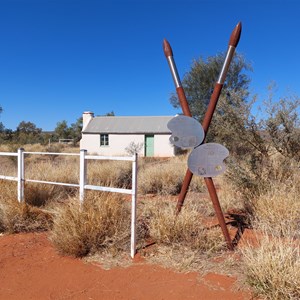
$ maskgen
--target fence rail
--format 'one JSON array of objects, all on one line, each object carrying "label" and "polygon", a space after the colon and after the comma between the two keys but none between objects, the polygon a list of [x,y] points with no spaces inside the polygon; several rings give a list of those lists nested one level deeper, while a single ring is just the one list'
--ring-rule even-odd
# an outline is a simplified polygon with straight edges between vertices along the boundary
[{"label": "fence rail", "polygon": [[[132,196],[131,207],[131,246],[130,253],[131,257],[134,257],[136,250],[136,217],[137,183],[137,153],[129,157],[118,157],[87,155],[87,150],[80,150],[80,153],[65,153],[43,152],[26,152],[23,148],[19,148],[17,153],[7,152],[0,152],[0,156],[6,156],[17,157],[18,164],[17,171],[17,176],[12,176],[0,175],[0,179],[5,180],[17,181],[18,197],[18,201],[20,202],[24,201],[24,190],[26,182],[39,183],[72,187],[76,187],[79,188],[79,199],[81,204],[84,202],[85,190],[92,190],[116,193],[129,194]],[[80,166],[79,171],[79,183],[76,184],[31,179],[25,177],[25,155],[50,155],[73,156],[79,156],[79,162]],[[92,185],[87,185],[87,167],[86,160],[109,160],[128,161],[132,162],[132,185],[131,189],[118,188]]]}]

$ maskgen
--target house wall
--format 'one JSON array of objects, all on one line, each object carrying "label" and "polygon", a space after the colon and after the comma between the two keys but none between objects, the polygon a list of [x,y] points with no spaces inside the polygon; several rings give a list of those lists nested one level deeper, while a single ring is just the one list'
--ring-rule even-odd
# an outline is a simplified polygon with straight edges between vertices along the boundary
[{"label": "house wall", "polygon": [[[140,156],[144,156],[144,152],[145,134],[134,134],[130,135],[122,134],[109,134],[109,146],[100,146],[100,134],[82,134],[82,138],[80,142],[80,149],[86,149],[89,154],[96,154],[106,156],[121,156],[128,155],[125,149],[132,142],[138,144],[143,144],[143,148],[138,154]],[[160,134],[154,135],[154,157],[169,157],[174,156],[174,147],[170,144],[169,140],[170,134]]]},{"label": "house wall", "polygon": [[169,139],[171,135],[172,134],[162,134],[160,135],[154,135],[154,156],[157,157],[170,157],[174,156],[174,146],[170,143]]}]

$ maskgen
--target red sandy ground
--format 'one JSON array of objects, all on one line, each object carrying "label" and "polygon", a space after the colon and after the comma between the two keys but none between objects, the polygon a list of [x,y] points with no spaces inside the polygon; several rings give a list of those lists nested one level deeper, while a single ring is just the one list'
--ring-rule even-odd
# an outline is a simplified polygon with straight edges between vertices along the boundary
[{"label": "red sandy ground", "polygon": [[32,234],[4,235],[0,237],[0,300],[21,300],[34,299],[40,300],[47,299],[92,299],[111,300],[115,299],[158,300],[179,300],[198,299],[202,300],[218,299],[227,300],[252,299],[249,293],[233,290],[235,278],[214,274],[209,274],[199,280],[197,273],[179,273],[154,265],[134,261],[131,266],[124,268],[114,268],[110,270],[104,270],[99,266],[76,259],[58,255],[48,239],[46,233]]}]

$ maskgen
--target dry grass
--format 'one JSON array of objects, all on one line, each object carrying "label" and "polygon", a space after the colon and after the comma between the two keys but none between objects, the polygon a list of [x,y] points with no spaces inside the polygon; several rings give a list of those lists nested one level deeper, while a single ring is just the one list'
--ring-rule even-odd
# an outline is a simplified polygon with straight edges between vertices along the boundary
[{"label": "dry grass", "polygon": [[[300,172],[291,165],[286,165],[287,170],[283,168],[283,163],[275,159],[271,165],[262,166],[262,186],[259,186],[259,180],[246,174],[236,179],[235,185],[222,177],[217,179],[218,194],[223,211],[248,212],[254,229],[258,229],[272,235],[271,239],[266,236],[257,247],[250,245],[242,249],[244,272],[247,284],[252,288],[255,294],[266,299],[299,299],[300,273],[299,243],[296,242],[300,235],[300,202],[298,197],[300,190]],[[16,182],[0,181],[0,231],[15,232],[45,230],[53,227],[50,239],[62,254],[81,257],[94,255],[91,260],[109,261],[110,265],[128,263],[128,257],[130,237],[130,203],[115,195],[96,192],[88,192],[83,208],[79,206],[77,189],[46,185],[26,183],[25,192],[26,204],[20,204],[16,201],[17,195]],[[181,214],[176,218],[174,214],[176,203],[175,198],[170,196],[178,194],[186,171],[186,155],[169,159],[139,159],[138,190],[140,195],[152,194],[156,197],[144,196],[145,200],[138,199],[138,246],[141,253],[150,261],[182,271],[195,270],[202,273],[212,268],[210,263],[214,258],[222,256],[226,249],[220,227],[209,228],[204,225],[207,218],[214,216],[214,210],[205,188],[202,178],[194,177]],[[77,183],[79,175],[78,157],[63,157],[26,156],[26,178],[73,183]],[[88,161],[88,184],[130,188],[131,184],[131,164],[127,162]],[[5,158],[0,161],[0,174],[12,176],[16,176],[15,161]],[[155,241],[156,246],[142,250],[149,238]],[[26,148],[26,151],[45,151],[40,148]],[[75,152],[73,148],[54,151]],[[45,209],[52,210],[54,217],[47,213]],[[229,266],[218,262],[225,270]],[[230,258],[227,263],[236,266]]]},{"label": "dry grass", "polygon": [[25,203],[20,203],[15,200],[11,200],[0,204],[0,226],[3,231],[10,233],[30,232],[45,231],[51,229],[52,225],[52,215],[49,213],[38,208],[29,205]]},{"label": "dry grass", "polygon": [[55,212],[54,223],[53,229],[51,235],[51,239],[56,248],[63,254],[72,256],[81,257],[91,253],[112,247],[116,250],[129,245],[130,223],[130,214],[129,203],[117,196],[109,194],[101,194],[92,192],[87,194],[87,197],[82,207],[80,207],[78,200],[74,199],[65,205],[57,208]]},{"label": "dry grass", "polygon": [[297,186],[289,187],[279,184],[273,187],[273,189],[253,200],[253,219],[252,223],[254,228],[265,231],[276,236],[283,237],[295,236],[300,237],[300,205],[298,188],[295,187]]},{"label": "dry grass", "polygon": [[132,166],[131,162],[121,161],[89,161],[87,169],[87,176],[88,184],[94,185],[111,186],[119,188],[131,188],[132,178]]},{"label": "dry grass", "polygon": [[200,252],[213,252],[220,251],[225,246],[221,234],[215,232],[214,229],[204,227],[203,219],[199,211],[199,206],[194,202],[188,202],[182,210],[182,211],[176,218],[174,213],[175,203],[169,199],[159,199],[150,201],[144,207],[143,217],[148,225],[149,229],[150,235],[158,244],[167,245],[173,245],[178,244]]},{"label": "dry grass", "polygon": [[208,269],[208,258],[217,254],[224,250],[225,246],[224,240],[220,228],[216,227],[210,228],[204,226],[202,211],[201,201],[187,201],[181,213],[176,218],[174,213],[176,203],[167,197],[160,197],[146,202],[142,204],[141,218],[148,230],[148,233],[155,242],[157,246],[151,252],[145,251],[145,255],[150,262],[157,263],[166,267],[170,267],[182,272],[193,271],[203,272]]},{"label": "dry grass", "polygon": [[226,181],[222,175],[217,181],[221,187],[220,191],[218,191],[218,196],[223,212],[232,212],[230,211],[238,212],[242,212],[246,210],[244,201],[242,196],[240,192],[236,191],[231,183]]},{"label": "dry grass", "polygon": [[[152,162],[143,164],[139,171],[138,183],[139,193],[144,194],[174,195],[178,194],[180,191],[183,179],[187,169],[187,156],[181,156],[166,160],[153,160]],[[190,191],[195,191],[200,192],[204,190],[203,179],[195,176],[192,181],[190,187]]]},{"label": "dry grass", "polygon": [[246,284],[250,286],[256,295],[269,300],[293,300],[300,299],[300,255],[299,242],[298,246],[293,239],[288,239],[270,238],[266,234],[257,247],[250,245],[241,250],[243,258],[243,264]]}]

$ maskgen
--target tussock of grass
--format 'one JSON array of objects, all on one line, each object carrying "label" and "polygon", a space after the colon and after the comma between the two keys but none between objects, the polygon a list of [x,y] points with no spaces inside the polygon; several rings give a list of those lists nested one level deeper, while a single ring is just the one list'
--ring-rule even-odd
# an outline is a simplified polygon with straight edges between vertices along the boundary
[{"label": "tussock of grass", "polygon": [[35,207],[29,205],[25,203],[20,203],[15,200],[7,201],[3,203],[0,203],[0,223],[3,231],[10,233],[30,232],[45,231],[50,229],[52,225],[52,215],[49,213]]},{"label": "tussock of grass", "polygon": [[241,212],[246,210],[244,204],[245,204],[241,195],[239,192],[235,191],[234,187],[231,183],[226,181],[224,178],[220,178],[220,184],[221,188],[219,192],[218,191],[218,196],[220,203],[221,206],[224,213],[231,211]]},{"label": "tussock of grass", "polygon": [[[185,175],[187,168],[187,161],[186,157],[176,158],[164,161],[158,161],[143,165],[139,172],[138,183],[139,193],[144,194],[176,195],[180,192],[183,179]],[[203,191],[203,180],[200,178],[195,176],[192,181],[190,187],[190,191]]]},{"label": "tussock of grass", "polygon": [[125,201],[118,196],[110,194],[88,193],[84,204],[81,208],[77,199],[71,201],[63,207],[57,208],[54,219],[54,224],[52,232],[51,239],[57,249],[63,254],[78,257],[82,257],[88,254],[107,249],[112,245],[116,248],[121,248],[128,244],[130,237],[130,210],[129,203]]},{"label": "tussock of grass", "polygon": [[141,213],[142,217],[147,225],[149,235],[155,241],[156,245],[154,252],[145,252],[147,259],[153,263],[157,263],[167,267],[174,268],[179,271],[194,271],[203,272],[208,269],[207,258],[221,252],[225,247],[224,240],[220,228],[216,227],[207,229],[204,225],[203,220],[201,201],[187,201],[180,214],[176,217],[174,212],[176,203],[170,199],[161,199],[156,200],[151,200],[144,204],[143,210]]},{"label": "tussock of grass", "polygon": [[246,282],[253,290],[256,295],[269,300],[293,300],[300,299],[300,254],[299,245],[297,246],[293,240],[284,240],[277,238],[271,238],[265,236],[258,247],[254,247],[250,245],[241,250],[243,257],[245,278]]},{"label": "tussock of grass", "polygon": [[288,237],[289,236],[296,236],[300,237],[300,207],[299,194],[296,186],[288,187],[280,184],[273,187],[273,189],[260,196],[253,201],[253,226],[258,229],[265,231],[276,236]]},{"label": "tussock of grass", "polygon": [[150,201],[145,209],[145,217],[148,221],[150,235],[158,244],[167,245],[181,245],[197,251],[208,252],[213,252],[221,250],[224,246],[223,237],[222,239],[220,230],[216,231],[213,229],[206,228],[200,215],[198,206],[192,202],[187,203],[178,216],[176,218],[174,213],[175,203],[169,200],[162,200],[156,201]]},{"label": "tussock of grass", "polygon": [[87,172],[88,184],[97,185],[107,186],[111,186],[119,188],[131,188],[132,178],[132,165],[130,162],[122,161],[93,161],[93,163],[89,162],[88,165]]},{"label": "tussock of grass", "polygon": [[9,199],[17,199],[17,183],[12,181],[0,180],[0,203],[4,203],[6,202],[11,200]]},{"label": "tussock of grass", "polygon": [[49,158],[43,156],[39,159],[33,159],[36,157],[27,157],[31,159],[30,161],[25,161],[26,178],[41,180],[48,181],[53,181],[67,183],[78,183],[79,175],[79,159],[76,157],[66,157],[58,162],[54,161]]}]

